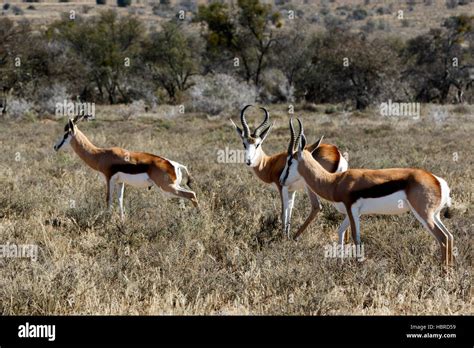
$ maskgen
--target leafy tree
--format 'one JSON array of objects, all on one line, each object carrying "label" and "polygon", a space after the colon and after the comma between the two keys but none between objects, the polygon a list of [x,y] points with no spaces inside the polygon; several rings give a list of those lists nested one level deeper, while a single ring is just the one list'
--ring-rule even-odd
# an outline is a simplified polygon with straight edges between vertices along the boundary
[{"label": "leafy tree", "polygon": [[120,7],[126,7],[131,5],[131,0],[117,0],[117,5]]},{"label": "leafy tree", "polygon": [[[2,43],[0,46],[0,68],[2,72],[0,75],[0,83],[1,89],[5,91],[15,89],[21,90],[21,85],[33,77],[26,74],[27,69],[20,69],[25,67],[28,61],[26,58],[28,51],[23,44],[25,42],[30,42],[31,34],[31,30],[30,25],[26,22],[21,22],[17,24],[13,23],[9,18],[0,18],[0,42]],[[15,66],[18,62],[23,66],[20,67]]]},{"label": "leafy tree", "polygon": [[179,94],[187,89],[191,86],[190,77],[200,72],[200,59],[202,51],[199,38],[185,33],[182,28],[182,25],[172,21],[164,24],[161,31],[152,33],[143,51],[143,58],[151,72],[151,76],[156,85],[166,90],[169,98],[172,102],[177,102],[179,98]]},{"label": "leafy tree", "polygon": [[83,19],[77,17],[73,22],[67,18],[54,24],[50,29],[50,34],[56,41],[64,43],[86,68],[86,72],[89,83],[93,83],[97,89],[101,100],[107,99],[112,104],[122,101],[126,102],[129,100],[125,86],[125,81],[128,75],[134,67],[133,62],[138,61],[143,37],[143,28],[140,22],[134,17],[130,16],[119,18],[114,10],[103,11],[97,18]]},{"label": "leafy tree", "polygon": [[431,29],[427,34],[423,34],[412,39],[408,43],[404,53],[405,63],[408,67],[404,72],[404,76],[411,81],[416,99],[423,102],[428,102],[436,99],[443,104],[447,102],[451,87],[457,88],[460,93],[470,84],[468,69],[474,67],[474,16],[461,15],[457,17],[452,17],[445,21],[441,29]]},{"label": "leafy tree", "polygon": [[[287,85],[289,89],[293,88],[297,80],[301,79],[304,72],[308,67],[311,62],[311,38],[301,27],[297,26],[283,31],[280,35],[274,47],[272,58],[271,65],[277,67],[285,76],[288,83]],[[287,95],[289,95],[289,91],[287,91]]]},{"label": "leafy tree", "polygon": [[227,4],[219,3],[212,3],[208,6],[199,6],[198,20],[207,24],[207,31],[204,35],[206,39],[210,60],[220,62],[238,57],[242,65],[241,73],[247,82],[252,81],[258,87],[260,86],[262,71],[266,68],[271,50],[276,42],[276,30],[281,27],[279,12],[273,12],[271,5],[263,4],[258,0],[238,0],[236,9],[230,8]]},{"label": "leafy tree", "polygon": [[313,102],[330,103],[344,102],[348,100],[353,101],[357,109],[364,109],[371,103],[375,102],[383,96],[390,95],[392,91],[387,91],[385,86],[398,75],[397,71],[399,67],[397,60],[397,51],[388,42],[376,40],[369,41],[364,35],[345,32],[337,32],[335,33],[327,33],[322,36],[315,37],[310,47],[312,53],[311,62],[301,75],[296,84],[298,89],[305,99]]}]

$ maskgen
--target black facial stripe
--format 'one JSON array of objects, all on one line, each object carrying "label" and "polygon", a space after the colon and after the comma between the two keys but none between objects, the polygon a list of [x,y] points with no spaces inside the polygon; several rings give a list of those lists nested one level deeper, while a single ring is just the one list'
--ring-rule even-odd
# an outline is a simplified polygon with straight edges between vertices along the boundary
[{"label": "black facial stripe", "polygon": [[285,183],[289,175],[289,171],[292,159],[292,157],[289,157],[288,161],[287,162],[287,169],[285,175],[283,179],[283,183]]},{"label": "black facial stripe", "polygon": [[66,135],[61,142],[57,147],[59,149],[64,143],[67,137]]}]

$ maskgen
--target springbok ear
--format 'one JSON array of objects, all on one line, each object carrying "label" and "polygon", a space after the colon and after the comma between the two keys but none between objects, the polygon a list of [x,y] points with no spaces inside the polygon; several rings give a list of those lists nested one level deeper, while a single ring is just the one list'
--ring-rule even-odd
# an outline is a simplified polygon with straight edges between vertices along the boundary
[{"label": "springbok ear", "polygon": [[238,135],[242,138],[243,138],[243,133],[242,129],[237,126],[233,121],[231,118],[230,120]]},{"label": "springbok ear", "polygon": [[266,129],[260,134],[261,142],[263,142],[266,138],[270,132],[270,131],[273,127],[275,123],[273,122],[270,126],[266,127],[268,128]]},{"label": "springbok ear", "polygon": [[324,137],[324,135],[320,137],[318,141],[317,141],[313,144],[309,146],[308,150],[312,153],[320,146]]},{"label": "springbok ear", "polygon": [[305,148],[306,144],[306,138],[304,134],[302,132],[300,142],[298,149],[298,153],[301,154],[302,150]]},{"label": "springbok ear", "polygon": [[69,118],[68,125],[69,123],[69,128],[72,134],[74,135],[75,133],[75,127],[73,121],[70,119]]}]

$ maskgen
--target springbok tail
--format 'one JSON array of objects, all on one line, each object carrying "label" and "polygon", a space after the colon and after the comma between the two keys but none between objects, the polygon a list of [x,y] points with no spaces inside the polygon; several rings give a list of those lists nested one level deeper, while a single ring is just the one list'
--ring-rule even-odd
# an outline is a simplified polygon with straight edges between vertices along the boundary
[{"label": "springbok tail", "polygon": [[444,211],[443,216],[446,218],[451,218],[453,216],[451,208],[452,202],[451,203],[451,198],[448,193],[448,195],[446,205],[446,207]]}]

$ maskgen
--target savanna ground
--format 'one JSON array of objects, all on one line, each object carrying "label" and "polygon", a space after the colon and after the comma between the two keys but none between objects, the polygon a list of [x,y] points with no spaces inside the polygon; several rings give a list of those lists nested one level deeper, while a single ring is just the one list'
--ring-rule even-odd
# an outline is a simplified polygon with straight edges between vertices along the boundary
[{"label": "savanna ground", "polygon": [[[441,268],[437,243],[410,214],[393,217],[363,217],[361,226],[366,258],[365,262],[324,258],[324,246],[337,241],[336,229],[343,217],[325,202],[323,211],[298,242],[282,238],[279,221],[280,203],[275,190],[257,180],[244,164],[218,163],[217,150],[242,148],[228,118],[238,119],[238,113],[213,119],[201,114],[171,115],[172,107],[126,120],[117,117],[117,107],[98,107],[96,120],[78,126],[97,146],[116,146],[159,154],[187,165],[195,179],[200,208],[196,209],[188,202],[165,200],[156,188],[150,190],[125,187],[126,222],[120,222],[117,206],[111,215],[105,211],[105,186],[98,174],[87,167],[69,148],[56,154],[52,147],[62,132],[66,120],[20,121],[3,120],[0,124],[1,164],[0,217],[0,243],[39,245],[39,260],[0,258],[0,313],[5,314],[334,314],[472,314],[472,271],[473,183],[472,164],[473,132],[472,107],[421,105],[421,119],[381,117],[375,109],[360,113],[325,112],[323,105],[311,111],[297,109],[305,124],[305,132],[310,142],[324,133],[326,142],[335,144],[349,154],[350,167],[379,168],[410,166],[424,168],[446,179],[452,189],[453,217],[443,221],[454,236],[457,257],[453,269],[446,274]],[[276,125],[263,146],[268,154],[286,149],[288,140],[287,107],[282,105],[269,108]],[[309,199],[301,192],[297,197],[292,227],[294,232],[309,212]],[[261,115],[253,111],[247,116],[252,125],[259,122]]]}]

